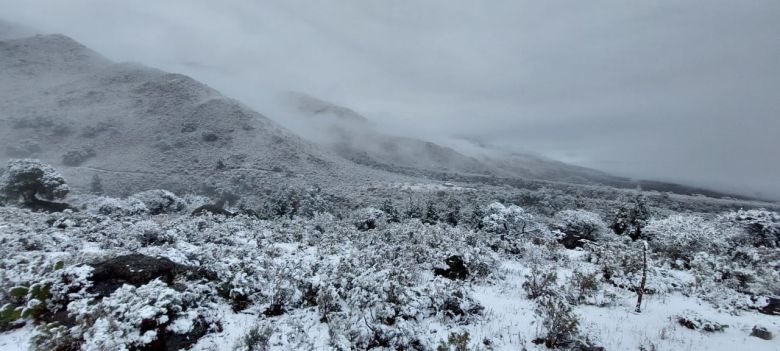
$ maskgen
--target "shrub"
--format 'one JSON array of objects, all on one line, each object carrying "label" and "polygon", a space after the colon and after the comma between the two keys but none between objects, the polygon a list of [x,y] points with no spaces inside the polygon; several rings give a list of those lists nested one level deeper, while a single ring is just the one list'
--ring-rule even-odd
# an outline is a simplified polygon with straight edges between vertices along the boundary
[{"label": "shrub", "polygon": [[180,212],[186,208],[186,205],[183,200],[174,194],[166,190],[154,189],[135,194],[131,196],[131,201],[134,199],[140,201],[146,208],[149,214],[155,215],[162,214],[176,213]]},{"label": "shrub", "polygon": [[537,231],[541,229],[538,223],[534,222],[532,214],[527,213],[520,207],[515,205],[505,206],[498,202],[493,202],[484,209],[484,215],[481,226],[487,232],[503,235],[501,236],[510,235],[515,236],[525,234],[533,231]]},{"label": "shrub", "polygon": [[555,221],[552,227],[558,230],[565,235],[561,239],[562,243],[568,248],[581,247],[584,240],[591,241],[598,241],[602,236],[606,230],[606,226],[598,214],[583,210],[565,210],[557,213],[555,217]]},{"label": "shrub", "polygon": [[369,207],[356,211],[353,222],[358,230],[364,231],[373,229],[377,228],[384,219],[385,215],[383,211],[373,208]]},{"label": "shrub", "polygon": [[235,349],[235,351],[264,351],[269,349],[269,342],[272,332],[271,328],[261,328],[258,326],[254,326],[244,335]]},{"label": "shrub", "polygon": [[94,149],[90,147],[85,147],[83,148],[69,151],[63,155],[62,161],[64,165],[71,166],[79,166],[88,159],[96,156]]},{"label": "shrub", "polygon": [[757,210],[742,210],[725,214],[722,218],[731,223],[735,223],[744,229],[744,234],[736,238],[739,242],[755,246],[760,246],[772,248],[776,248],[780,247],[780,214],[762,209]]},{"label": "shrub", "polygon": [[678,265],[688,269],[689,262],[695,253],[703,251],[714,253],[723,252],[726,248],[726,239],[732,235],[727,233],[729,229],[716,222],[710,221],[694,215],[682,215],[677,214],[661,219],[652,219],[644,229],[644,233],[648,240],[652,250],[663,254],[674,262],[678,260]]},{"label": "shrub", "polygon": [[385,213],[386,220],[390,223],[397,223],[401,221],[400,215],[390,199],[385,199],[380,206],[380,210]]},{"label": "shrub", "polygon": [[542,343],[549,348],[554,348],[563,346],[567,346],[575,342],[579,335],[579,318],[572,310],[571,306],[564,300],[554,295],[549,295],[541,297],[537,301],[535,311],[536,315],[541,319],[541,324],[544,329],[542,336],[533,341],[540,344]]},{"label": "shrub", "polygon": [[536,299],[543,296],[554,294],[557,281],[557,272],[554,270],[543,271],[539,266],[533,266],[530,273],[524,276],[526,280],[522,285],[529,299]]},{"label": "shrub", "polygon": [[575,269],[569,279],[567,287],[567,300],[572,304],[600,304],[596,301],[596,297],[600,290],[599,276],[593,272],[587,272],[577,269]]},{"label": "shrub", "polygon": [[47,200],[52,200],[64,198],[70,190],[65,180],[61,174],[49,165],[45,164],[38,160],[28,159],[13,159],[8,161],[7,168],[0,178],[0,190],[5,197],[12,201],[16,201],[20,199],[25,204],[29,205],[36,201],[37,197]]},{"label": "shrub", "polygon": [[[172,338],[164,335],[187,335],[187,344],[192,344],[208,330],[208,324],[214,321],[214,317],[209,314],[206,309],[200,306],[208,292],[194,290],[197,286],[188,285],[187,290],[180,292],[169,287],[160,280],[154,280],[148,284],[137,287],[125,284],[94,305],[85,300],[81,300],[68,306],[68,310],[75,319],[79,330],[83,332],[84,348],[98,350],[133,348],[142,348],[156,342],[165,346]],[[186,348],[186,344],[178,346]]]},{"label": "shrub", "polygon": [[614,217],[611,227],[615,234],[622,235],[627,235],[633,240],[637,240],[644,237],[642,235],[642,230],[650,216],[650,211],[643,196],[637,195],[631,200],[622,204],[616,211]]}]

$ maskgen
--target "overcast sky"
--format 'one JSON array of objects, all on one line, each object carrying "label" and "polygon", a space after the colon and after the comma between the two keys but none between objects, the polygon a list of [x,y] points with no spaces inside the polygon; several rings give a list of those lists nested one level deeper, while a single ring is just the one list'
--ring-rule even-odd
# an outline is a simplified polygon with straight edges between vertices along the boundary
[{"label": "overcast sky", "polygon": [[45,31],[65,33],[116,61],[138,61],[162,69],[189,74],[275,118],[267,98],[279,91],[300,91],[353,108],[391,131],[440,141],[455,137],[475,139],[499,148],[537,153],[561,160],[636,178],[670,180],[751,194],[757,192],[780,199],[780,0],[530,1],[390,0],[140,1],[74,0],[64,1],[0,0],[0,17]]}]

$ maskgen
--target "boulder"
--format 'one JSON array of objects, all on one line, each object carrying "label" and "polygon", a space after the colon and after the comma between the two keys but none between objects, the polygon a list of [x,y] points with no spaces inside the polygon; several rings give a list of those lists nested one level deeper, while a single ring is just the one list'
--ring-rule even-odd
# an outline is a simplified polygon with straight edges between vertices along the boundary
[{"label": "boulder", "polygon": [[135,286],[140,286],[148,283],[155,279],[160,279],[169,284],[179,275],[188,273],[193,270],[189,267],[177,264],[166,258],[159,258],[147,256],[140,254],[131,254],[113,258],[91,265],[94,269],[90,280],[94,283],[89,292],[95,293],[102,297],[108,296],[124,284],[129,284]]},{"label": "boulder", "polygon": [[773,334],[767,329],[763,327],[759,326],[754,326],[750,335],[764,340],[772,340],[773,338]]},{"label": "boulder", "polygon": [[765,306],[759,309],[759,312],[764,314],[773,315],[780,315],[780,297],[775,297],[773,298],[769,298],[768,304]]},{"label": "boulder", "polygon": [[462,280],[467,279],[469,275],[469,271],[463,260],[461,256],[454,255],[447,258],[445,262],[449,268],[445,269],[438,268],[434,269],[434,274],[440,276],[453,280]]}]

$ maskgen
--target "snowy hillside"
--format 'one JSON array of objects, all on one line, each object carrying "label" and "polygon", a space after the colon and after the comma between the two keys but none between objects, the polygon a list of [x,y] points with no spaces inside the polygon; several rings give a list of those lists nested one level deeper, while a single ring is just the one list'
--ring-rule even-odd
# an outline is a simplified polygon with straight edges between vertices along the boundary
[{"label": "snowy hillside", "polygon": [[0,41],[0,152],[4,158],[33,157],[58,165],[76,187],[85,188],[94,175],[100,177],[108,194],[125,194],[160,186],[171,190],[193,192],[216,191],[250,192],[282,183],[326,186],[336,183],[361,184],[373,179],[389,179],[382,173],[355,165],[292,134],[264,116],[186,76],[168,73],[130,63],[114,63],[67,37],[60,35],[39,35],[26,38]]}]

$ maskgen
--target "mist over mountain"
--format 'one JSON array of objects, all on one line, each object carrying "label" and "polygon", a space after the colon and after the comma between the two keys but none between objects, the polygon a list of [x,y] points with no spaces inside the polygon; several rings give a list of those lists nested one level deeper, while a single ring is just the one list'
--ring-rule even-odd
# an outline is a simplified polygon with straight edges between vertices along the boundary
[{"label": "mist over mountain", "polygon": [[284,129],[261,114],[184,75],[168,73],[131,63],[114,63],[70,38],[55,34],[0,41],[0,124],[0,136],[3,158],[38,158],[61,167],[74,185],[84,188],[94,175],[101,177],[108,193],[127,194],[155,187],[162,187],[178,191],[212,191],[220,189],[257,193],[270,187],[294,184],[335,184],[337,179],[340,187],[348,187],[349,183],[361,184],[369,179],[383,179],[379,173],[352,163],[317,147]]}]

